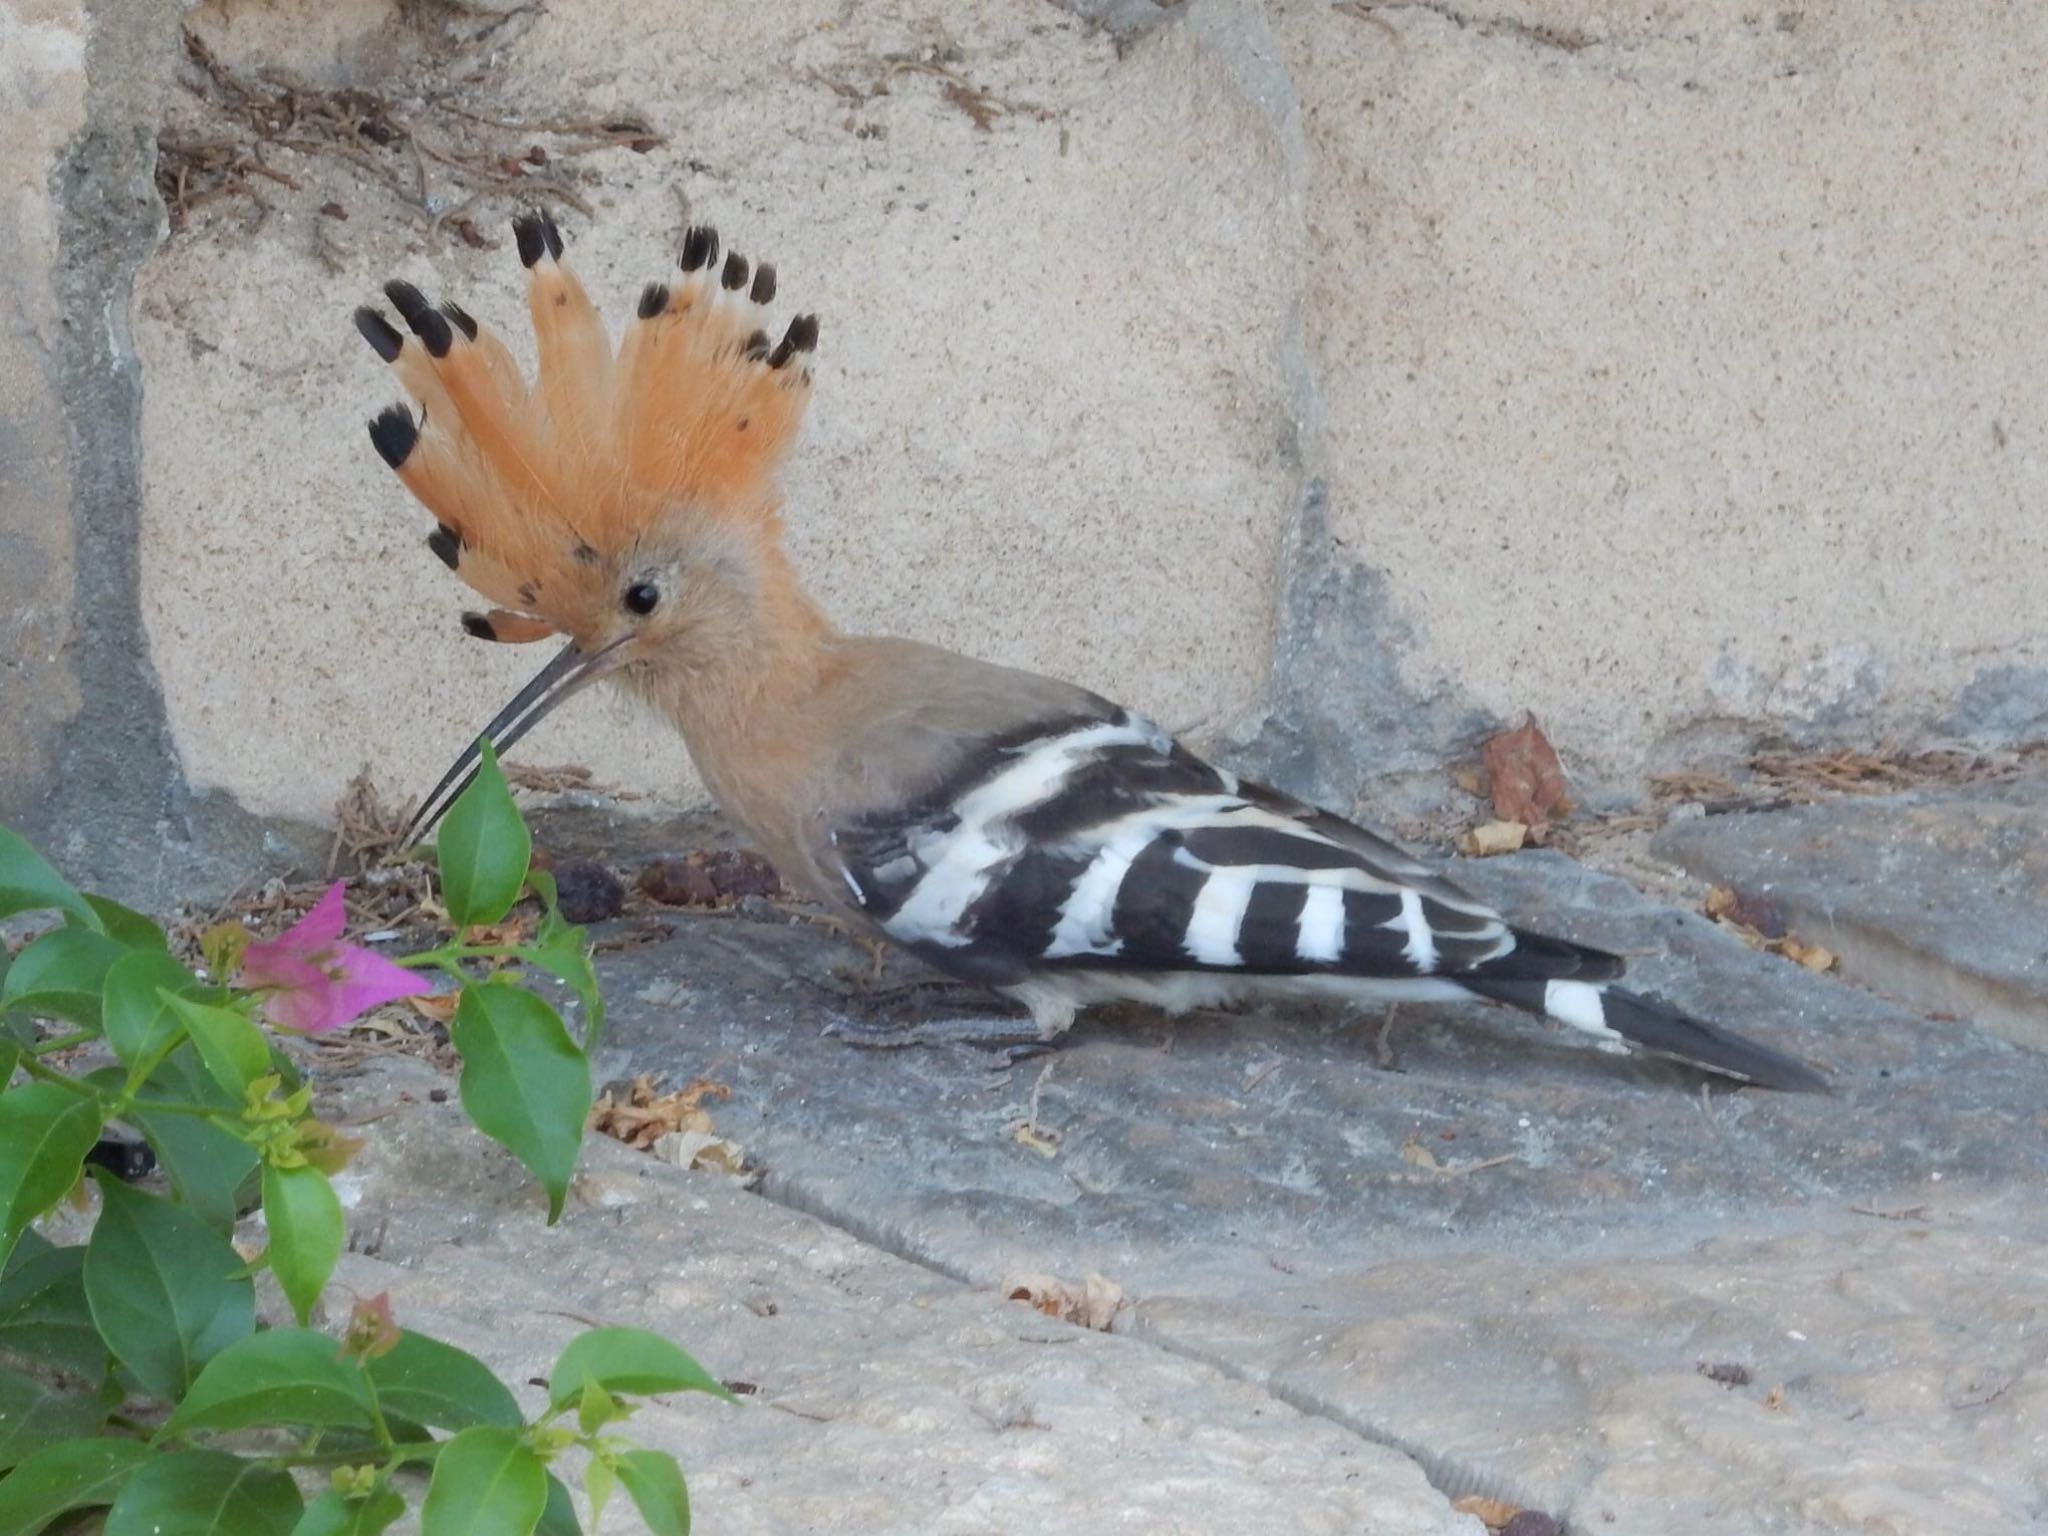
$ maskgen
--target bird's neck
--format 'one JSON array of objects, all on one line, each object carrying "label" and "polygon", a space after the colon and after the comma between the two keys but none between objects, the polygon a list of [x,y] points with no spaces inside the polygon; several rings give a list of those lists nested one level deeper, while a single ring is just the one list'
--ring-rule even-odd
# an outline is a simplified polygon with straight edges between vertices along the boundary
[{"label": "bird's neck", "polygon": [[832,689],[839,635],[801,581],[778,540],[754,552],[749,598],[735,618],[736,633],[722,637],[717,652],[686,673],[667,678],[649,692],[651,700],[678,728],[699,771],[718,803],[776,856],[786,833],[787,809],[814,768],[821,745],[820,700]]}]

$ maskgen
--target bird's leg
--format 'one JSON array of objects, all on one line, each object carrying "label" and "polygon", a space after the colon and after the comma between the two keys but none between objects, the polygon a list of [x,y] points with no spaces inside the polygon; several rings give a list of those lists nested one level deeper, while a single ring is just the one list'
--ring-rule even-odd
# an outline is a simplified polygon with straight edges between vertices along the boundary
[{"label": "bird's leg", "polygon": [[1378,1066],[1384,1071],[1397,1072],[1401,1070],[1396,1064],[1392,1044],[1392,1034],[1398,1018],[1398,1004],[1390,1003],[1386,1007],[1384,1017],[1375,1039],[1375,1054]]}]

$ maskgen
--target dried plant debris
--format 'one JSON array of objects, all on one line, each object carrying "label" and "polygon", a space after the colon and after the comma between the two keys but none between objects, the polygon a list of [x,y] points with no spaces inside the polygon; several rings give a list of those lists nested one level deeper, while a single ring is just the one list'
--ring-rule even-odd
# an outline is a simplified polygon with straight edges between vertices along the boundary
[{"label": "dried plant debris", "polygon": [[1564,771],[1558,755],[1533,715],[1528,715],[1521,727],[1494,735],[1481,748],[1495,819],[1538,827],[1572,814]]},{"label": "dried plant debris", "polygon": [[744,1170],[744,1151],[738,1144],[717,1134],[705,1101],[727,1102],[731,1097],[730,1086],[701,1077],[670,1093],[658,1093],[654,1078],[641,1074],[624,1089],[607,1089],[592,1107],[590,1127],[639,1150],[648,1151],[674,1165],[686,1169],[710,1169],[736,1175]]},{"label": "dried plant debris", "polygon": [[[442,28],[440,55],[429,55],[401,91],[311,85],[280,70],[246,70],[222,61],[197,31],[184,32],[185,66],[179,81],[194,102],[159,135],[157,182],[175,232],[184,230],[198,210],[221,199],[237,199],[248,209],[247,228],[259,227],[271,210],[265,186],[307,193],[307,212],[346,219],[349,210],[326,189],[309,191],[308,168],[316,162],[336,163],[434,235],[446,228],[470,245],[496,244],[484,231],[500,212],[545,201],[592,213],[583,191],[601,178],[578,158],[614,148],[644,154],[667,138],[638,113],[527,119],[495,116],[474,108],[475,88],[453,79],[449,61],[477,39]],[[483,30],[493,33],[515,13],[498,13]],[[320,237],[331,252],[335,238],[331,230]]]},{"label": "dried plant debris", "polygon": [[1490,1536],[1558,1536],[1561,1527],[1554,1518],[1542,1512],[1485,1495],[1468,1495],[1453,1501],[1454,1511],[1475,1517],[1485,1526]]},{"label": "dried plant debris", "polygon": [[571,859],[554,864],[551,872],[556,884],[559,908],[564,919],[573,924],[590,924],[615,917],[624,909],[625,888],[609,868],[593,860]]},{"label": "dried plant debris", "polygon": [[1001,1288],[1006,1299],[1025,1302],[1044,1314],[1095,1331],[1109,1331],[1116,1316],[1127,1303],[1122,1286],[1091,1272],[1079,1286],[1049,1274],[1028,1274],[1010,1278]]},{"label": "dried plant debris", "polygon": [[[1039,122],[1051,121],[1055,114],[1036,104],[1002,98],[968,78],[962,69],[966,62],[962,49],[948,42],[939,42],[914,54],[891,52],[858,68],[865,75],[879,67],[879,73],[865,81],[835,76],[815,68],[807,70],[804,77],[849,102],[860,103],[895,94],[895,82],[905,75],[930,77],[940,82],[940,99],[968,119],[976,132],[991,133],[999,120],[1007,116],[1023,116]],[[858,124],[849,131],[861,132]]]},{"label": "dried plant debris", "polygon": [[345,787],[335,807],[335,837],[326,869],[331,878],[342,865],[343,854],[355,870],[367,869],[398,849],[409,821],[412,804],[387,801],[375,783],[367,763]]},{"label": "dried plant debris", "polygon": [[1743,892],[1733,887],[1717,886],[1710,889],[1701,908],[1705,915],[1753,947],[1763,949],[1791,960],[1812,971],[1825,972],[1836,968],[1839,957],[1822,946],[1806,943],[1790,930],[1782,913],[1767,897]]},{"label": "dried plant debris", "polygon": [[1710,814],[1774,809],[1844,797],[1901,793],[1912,790],[2008,782],[2048,760],[2048,741],[1995,751],[1948,744],[1912,749],[1884,744],[1868,750],[1847,748],[1805,753],[1770,752],[1753,755],[1736,775],[1697,769],[1658,775],[1650,779],[1653,798],[1662,803],[1694,802],[1703,805]]},{"label": "dried plant debris", "polygon": [[1525,823],[1514,821],[1490,820],[1468,830],[1457,839],[1458,851],[1468,857],[1491,857],[1520,850],[1530,843],[1531,828]]},{"label": "dried plant debris", "polygon": [[784,890],[779,876],[765,859],[749,850],[700,850],[684,856],[658,859],[642,869],[636,882],[646,897],[665,906],[726,908],[746,897],[778,898]]},{"label": "dried plant debris", "polygon": [[1467,831],[1458,839],[1459,851],[1469,857],[1489,857],[1551,842],[1554,824],[1573,814],[1564,772],[1556,751],[1532,714],[1520,727],[1490,737],[1481,748],[1482,771],[1465,768],[1456,777],[1461,789],[1490,801],[1492,817]]},{"label": "dried plant debris", "polygon": [[1753,1373],[1748,1367],[1737,1362],[1710,1362],[1703,1360],[1697,1363],[1696,1368],[1699,1374],[1709,1380],[1732,1390],[1750,1385],[1753,1380]]},{"label": "dried plant debris", "polygon": [[2048,753],[2048,743],[2036,743],[2012,751],[1993,752],[1949,745],[1913,750],[1886,744],[1869,751],[1850,749],[1801,754],[1760,754],[1750,760],[1750,771],[1766,789],[1796,802],[1846,795],[1892,794],[1916,788],[2006,781],[2016,776],[2030,763]]}]

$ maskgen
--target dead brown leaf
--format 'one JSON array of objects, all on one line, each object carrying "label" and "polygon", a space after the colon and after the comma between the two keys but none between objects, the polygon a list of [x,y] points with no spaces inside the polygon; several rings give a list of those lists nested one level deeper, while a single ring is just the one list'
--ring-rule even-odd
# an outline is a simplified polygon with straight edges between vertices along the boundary
[{"label": "dead brown leaf", "polygon": [[1433,1171],[1441,1170],[1442,1165],[1431,1149],[1424,1145],[1417,1138],[1409,1137],[1399,1149],[1402,1160],[1411,1165]]},{"label": "dead brown leaf", "polygon": [[471,925],[465,941],[476,946],[513,948],[531,943],[536,930],[537,919],[525,916],[510,916],[498,923]]},{"label": "dead brown leaf", "polygon": [[1109,1331],[1114,1318],[1126,1303],[1122,1287],[1092,1271],[1079,1287],[1049,1274],[1035,1274],[1013,1277],[1001,1287],[1007,1299],[1026,1302],[1047,1316],[1061,1319],[1095,1331]]},{"label": "dead brown leaf", "polygon": [[1780,910],[1766,897],[1744,892],[1732,887],[1717,886],[1710,889],[1703,904],[1703,912],[1715,921],[1750,930],[1767,939],[1784,937],[1789,928]]},{"label": "dead brown leaf", "polygon": [[699,1077],[680,1090],[658,1095],[651,1075],[636,1076],[623,1097],[607,1089],[592,1106],[589,1127],[641,1150],[648,1150],[667,1135],[688,1132],[716,1141],[711,1116],[702,1106],[705,1100],[729,1101],[732,1091],[727,1085]]},{"label": "dead brown leaf", "polygon": [[1528,845],[1531,828],[1522,822],[1493,820],[1478,825],[1460,836],[1457,845],[1459,852],[1469,857],[1491,857],[1516,851]]},{"label": "dead brown leaf", "polygon": [[1456,1512],[1478,1518],[1495,1536],[1504,1531],[1511,1521],[1522,1512],[1522,1507],[1505,1501],[1481,1495],[1467,1495],[1454,1501],[1453,1508]]},{"label": "dead brown leaf", "polygon": [[1807,943],[1791,931],[1783,915],[1768,898],[1742,893],[1733,887],[1711,887],[1703,903],[1702,912],[1750,946],[1781,956],[1817,973],[1835,969],[1840,958],[1823,946]]},{"label": "dead brown leaf", "polygon": [[699,1130],[682,1130],[659,1135],[650,1148],[654,1156],[685,1170],[706,1169],[737,1176],[744,1172],[745,1155],[742,1147],[734,1141]]},{"label": "dead brown leaf", "polygon": [[415,996],[405,1000],[412,1009],[430,1022],[445,1025],[451,1021],[459,1004],[459,992]]},{"label": "dead brown leaf", "polygon": [[1836,969],[1840,958],[1823,946],[1803,943],[1793,935],[1769,942],[1765,946],[1768,950],[1817,973],[1823,973]]},{"label": "dead brown leaf", "polygon": [[1482,761],[1488,775],[1496,820],[1534,827],[1569,816],[1571,809],[1564,772],[1558,756],[1533,715],[1528,715],[1520,728],[1494,735],[1482,746]]}]

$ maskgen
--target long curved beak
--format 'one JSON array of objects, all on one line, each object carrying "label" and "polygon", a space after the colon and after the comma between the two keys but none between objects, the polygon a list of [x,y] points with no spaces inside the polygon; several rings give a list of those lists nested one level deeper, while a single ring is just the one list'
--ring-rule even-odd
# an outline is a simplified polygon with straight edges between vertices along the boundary
[{"label": "long curved beak", "polygon": [[429,793],[412,818],[398,847],[409,847],[432,828],[474,780],[480,764],[482,744],[487,741],[501,755],[558,706],[611,669],[616,652],[627,636],[596,651],[587,653],[572,642],[556,655],[471,742]]}]

